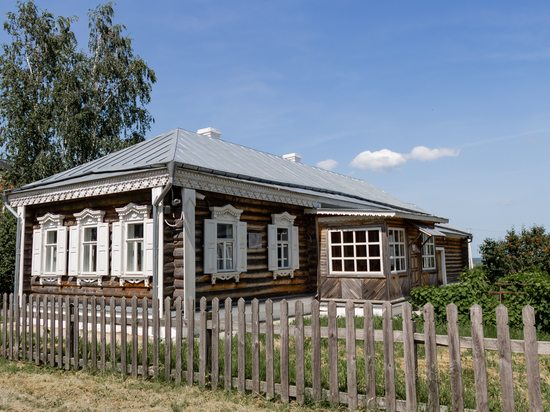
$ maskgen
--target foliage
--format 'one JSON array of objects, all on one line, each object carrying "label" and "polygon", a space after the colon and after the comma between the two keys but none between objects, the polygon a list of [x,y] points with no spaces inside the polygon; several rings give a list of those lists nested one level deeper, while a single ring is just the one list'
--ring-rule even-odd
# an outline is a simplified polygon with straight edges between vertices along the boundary
[{"label": "foliage", "polygon": [[0,256],[3,256],[0,260],[0,294],[9,293],[13,292],[13,285],[15,264],[16,236],[16,232],[17,226],[15,217],[6,209],[2,212],[0,212]]},{"label": "foliage", "polygon": [[139,56],[134,54],[131,38],[123,35],[125,26],[111,22],[115,13],[111,2],[88,12],[90,34],[87,52],[79,49],[71,25],[77,17],[56,17],[47,11],[39,9],[32,1],[17,3],[17,13],[9,12],[3,28],[11,38],[11,44],[3,44],[3,53],[0,57],[0,88],[2,95],[0,102],[0,153],[8,159],[12,167],[4,176],[9,184],[16,187],[54,174],[95,159],[143,140],[153,118],[144,106],[149,103],[152,84],[156,82],[155,74]]},{"label": "foliage", "polygon": [[488,278],[490,282],[496,282],[498,279],[515,273],[535,270],[550,273],[550,257],[549,253],[550,245],[550,235],[543,226],[535,225],[528,229],[523,226],[521,232],[517,233],[513,228],[508,231],[504,239],[495,239],[487,238],[480,247],[480,251],[482,255],[482,261],[487,271]]}]

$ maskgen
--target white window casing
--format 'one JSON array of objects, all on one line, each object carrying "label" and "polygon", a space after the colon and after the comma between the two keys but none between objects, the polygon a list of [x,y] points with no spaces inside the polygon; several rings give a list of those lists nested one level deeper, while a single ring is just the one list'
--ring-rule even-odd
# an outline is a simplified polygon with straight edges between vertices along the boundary
[{"label": "white window casing", "polygon": [[32,266],[31,272],[33,276],[38,276],[40,284],[47,282],[55,282],[61,285],[61,278],[66,275],[67,267],[67,227],[63,226],[64,215],[56,215],[49,213],[38,218],[40,229],[33,230],[33,243]]},{"label": "white window casing", "polygon": [[119,216],[119,222],[112,223],[111,271],[111,275],[119,278],[120,286],[124,286],[125,282],[134,283],[144,282],[145,287],[149,287],[150,279],[153,275],[153,219],[149,218],[151,206],[147,205],[138,205],[131,203],[124,207],[115,209]]},{"label": "white window casing", "polygon": [[230,205],[220,207],[210,207],[212,219],[204,219],[204,256],[203,269],[205,274],[210,274],[212,284],[215,284],[217,280],[227,280],[232,279],[238,283],[241,273],[247,272],[247,223],[239,221],[243,210],[237,209]]},{"label": "white window casing", "polygon": [[349,276],[354,277],[358,275],[381,277],[384,275],[383,268],[382,243],[382,231],[380,227],[348,228],[328,230],[329,275],[338,276]]},{"label": "white window casing", "polygon": [[[281,276],[289,276],[293,279],[295,270],[299,270],[299,248],[298,227],[293,226],[296,216],[291,215],[287,212],[280,214],[272,214],[272,224],[268,225],[268,270],[272,272],[274,280]],[[280,238],[280,234],[286,235],[284,239]]]},{"label": "white window casing", "polygon": [[422,269],[431,270],[436,269],[435,248],[435,240],[434,236],[429,236],[423,233],[421,239],[422,245]]},{"label": "white window casing", "polygon": [[405,274],[407,270],[406,261],[406,245],[405,230],[401,228],[393,228],[389,227],[388,230],[388,238],[390,258],[390,269],[391,273],[399,273],[404,272]]}]

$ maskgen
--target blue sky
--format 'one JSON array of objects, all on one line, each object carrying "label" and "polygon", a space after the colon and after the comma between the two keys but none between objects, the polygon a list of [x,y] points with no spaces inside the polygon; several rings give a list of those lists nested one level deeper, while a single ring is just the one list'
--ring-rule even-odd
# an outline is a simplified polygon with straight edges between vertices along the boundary
[{"label": "blue sky", "polygon": [[[460,228],[471,228],[474,235],[473,256],[478,256],[477,246],[487,237],[502,237],[511,226],[543,224],[550,230],[550,193],[548,189],[550,136],[550,3],[541,2],[494,2],[386,1],[141,1],[117,1],[114,21],[126,25],[136,51],[158,75],[149,109],[155,119],[150,138],[177,127],[193,131],[210,125],[222,131],[222,139],[275,154],[300,152],[303,163],[331,167],[333,171],[362,179],[405,201],[414,203]],[[37,5],[59,15],[77,15],[80,19],[73,27],[83,48],[87,43],[87,8],[95,8],[96,2],[36,0]],[[15,2],[4,1],[1,12],[15,11]],[[2,30],[0,44],[10,41]]]}]

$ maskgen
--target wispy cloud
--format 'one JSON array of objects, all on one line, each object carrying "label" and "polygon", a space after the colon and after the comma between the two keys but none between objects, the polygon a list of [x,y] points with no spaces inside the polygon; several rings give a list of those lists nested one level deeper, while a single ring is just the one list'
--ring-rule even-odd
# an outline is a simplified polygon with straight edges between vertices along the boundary
[{"label": "wispy cloud", "polygon": [[431,161],[443,157],[456,157],[459,153],[459,149],[441,148],[432,149],[422,146],[416,146],[409,154],[404,154],[385,149],[373,152],[369,151],[365,151],[356,156],[349,165],[362,169],[368,169],[380,172],[384,172],[397,169],[402,165],[406,163],[408,159],[412,159],[422,161]]},{"label": "wispy cloud", "polygon": [[318,162],[316,165],[317,167],[322,168],[327,170],[331,170],[335,168],[338,164],[338,162],[332,159],[329,159]]}]

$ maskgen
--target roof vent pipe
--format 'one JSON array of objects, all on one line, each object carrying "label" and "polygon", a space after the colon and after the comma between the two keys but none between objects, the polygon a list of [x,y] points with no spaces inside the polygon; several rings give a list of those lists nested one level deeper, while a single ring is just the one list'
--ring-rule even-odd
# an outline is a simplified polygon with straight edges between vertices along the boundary
[{"label": "roof vent pipe", "polygon": [[197,132],[197,134],[209,137],[211,138],[220,139],[221,133],[219,130],[211,127],[206,127],[208,128],[199,129]]},{"label": "roof vent pipe", "polygon": [[288,154],[282,155],[283,159],[289,160],[296,163],[300,163],[301,161],[301,156],[297,153],[292,153]]}]

